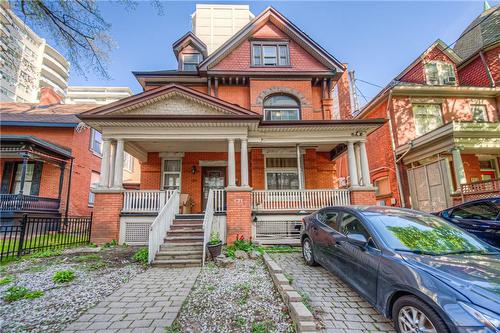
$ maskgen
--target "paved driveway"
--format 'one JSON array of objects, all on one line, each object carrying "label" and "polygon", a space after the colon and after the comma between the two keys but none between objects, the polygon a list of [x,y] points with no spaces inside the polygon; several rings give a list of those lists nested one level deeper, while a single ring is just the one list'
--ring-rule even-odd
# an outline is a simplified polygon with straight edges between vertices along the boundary
[{"label": "paved driveway", "polygon": [[305,265],[301,254],[297,253],[291,254],[273,254],[272,257],[289,276],[293,277],[293,287],[299,291],[304,292],[309,296],[311,305],[315,311],[315,316],[324,329],[321,331],[329,333],[332,332],[344,333],[367,332],[373,333],[380,332],[395,332],[391,322],[377,312],[370,304],[365,301],[354,291],[333,274],[328,272],[320,266],[312,267]]}]

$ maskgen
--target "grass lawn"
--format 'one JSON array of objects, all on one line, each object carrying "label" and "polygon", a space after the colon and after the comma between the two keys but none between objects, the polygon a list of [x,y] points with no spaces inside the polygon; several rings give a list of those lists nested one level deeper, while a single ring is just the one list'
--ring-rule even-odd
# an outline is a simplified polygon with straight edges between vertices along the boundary
[{"label": "grass lawn", "polygon": [[[27,250],[41,248],[41,249],[54,248],[65,245],[72,245],[83,244],[87,242],[87,235],[74,235],[58,233],[49,234],[34,236],[30,238],[25,240],[23,244],[23,249]],[[0,252],[4,254],[8,252],[17,251],[20,243],[18,239],[2,240],[0,236]]]}]

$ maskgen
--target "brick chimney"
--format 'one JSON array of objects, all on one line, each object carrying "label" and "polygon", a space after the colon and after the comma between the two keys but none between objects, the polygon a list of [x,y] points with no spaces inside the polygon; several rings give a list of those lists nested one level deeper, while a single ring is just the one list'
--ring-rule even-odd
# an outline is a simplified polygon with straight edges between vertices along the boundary
[{"label": "brick chimney", "polygon": [[39,105],[44,105],[61,104],[62,100],[61,96],[60,96],[50,87],[41,87],[40,92]]},{"label": "brick chimney", "polygon": [[352,119],[351,93],[350,90],[351,89],[349,81],[348,73],[347,64],[343,64],[345,65],[345,69],[342,75],[337,83],[338,89],[338,99],[339,103],[340,119],[345,120]]}]

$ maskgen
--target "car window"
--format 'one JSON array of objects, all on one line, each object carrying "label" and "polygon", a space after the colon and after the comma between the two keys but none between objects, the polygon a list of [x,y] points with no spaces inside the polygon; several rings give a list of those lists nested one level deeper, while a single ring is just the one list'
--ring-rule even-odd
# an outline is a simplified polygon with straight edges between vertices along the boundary
[{"label": "car window", "polygon": [[324,211],[319,212],[317,216],[318,220],[332,228],[336,229],[337,224],[337,220],[339,213],[338,211],[328,211],[324,210]]},{"label": "car window", "polygon": [[338,231],[346,236],[350,234],[361,234],[367,239],[370,246],[375,247],[373,240],[368,232],[359,219],[355,216],[349,213],[343,213],[339,224]]},{"label": "car window", "polygon": [[461,206],[454,209],[451,215],[452,218],[470,219],[495,221],[499,214],[499,205],[492,202],[480,202],[478,203],[470,204]]}]

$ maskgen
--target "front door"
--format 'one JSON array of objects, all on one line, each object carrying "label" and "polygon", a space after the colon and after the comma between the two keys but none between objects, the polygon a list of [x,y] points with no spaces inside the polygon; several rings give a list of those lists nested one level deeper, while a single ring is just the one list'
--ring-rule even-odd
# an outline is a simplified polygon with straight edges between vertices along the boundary
[{"label": "front door", "polygon": [[202,184],[203,206],[203,211],[205,208],[209,193],[210,189],[224,189],[226,185],[225,183],[226,167],[202,167]]}]

